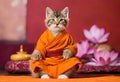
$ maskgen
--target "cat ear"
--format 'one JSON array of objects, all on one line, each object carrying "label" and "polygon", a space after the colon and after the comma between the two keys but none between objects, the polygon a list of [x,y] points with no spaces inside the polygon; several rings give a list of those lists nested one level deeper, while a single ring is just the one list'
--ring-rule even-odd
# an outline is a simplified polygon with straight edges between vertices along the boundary
[{"label": "cat ear", "polygon": [[69,11],[68,7],[66,7],[60,12],[67,18],[69,18]]},{"label": "cat ear", "polygon": [[50,16],[53,12],[53,11],[50,7],[46,7],[46,18]]}]

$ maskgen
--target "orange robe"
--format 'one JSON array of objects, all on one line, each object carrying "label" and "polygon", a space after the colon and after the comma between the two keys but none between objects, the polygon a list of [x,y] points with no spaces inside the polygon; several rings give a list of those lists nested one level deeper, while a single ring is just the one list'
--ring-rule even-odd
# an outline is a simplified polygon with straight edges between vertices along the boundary
[{"label": "orange robe", "polygon": [[[54,78],[57,78],[57,76],[67,71],[73,67],[73,66],[78,65],[80,69],[81,65],[81,61],[80,63],[79,59],[76,58],[75,55],[77,51],[77,47],[71,36],[65,31],[64,31],[56,36],[53,36],[51,32],[48,30],[46,30],[41,36],[38,40],[37,44],[35,48],[35,49],[40,51],[42,55],[43,59],[41,60],[36,60],[38,61],[32,60],[30,66],[31,64],[32,69],[36,74],[38,71],[37,69],[39,68],[43,70],[45,72],[50,76]],[[73,55],[74,56],[66,60],[62,57],[63,50],[65,49],[68,48],[72,51]]]}]

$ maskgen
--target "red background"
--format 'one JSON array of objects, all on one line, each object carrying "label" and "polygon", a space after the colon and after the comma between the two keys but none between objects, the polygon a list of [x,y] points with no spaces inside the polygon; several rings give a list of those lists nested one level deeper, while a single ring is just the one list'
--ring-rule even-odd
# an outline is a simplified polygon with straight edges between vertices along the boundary
[{"label": "red background", "polygon": [[119,43],[120,39],[119,35],[120,37],[120,0],[28,0],[27,13],[27,42],[31,43],[35,43],[36,42],[38,38],[41,34],[46,28],[44,24],[45,14],[45,10],[47,6],[51,7],[53,9],[57,9],[61,10],[65,7],[67,6],[69,7],[70,15],[70,21],[68,29],[68,32],[72,35],[76,42],[78,42],[85,39],[84,35],[83,34],[83,29],[88,29],[93,25],[95,24],[100,27],[104,27],[106,30],[106,32],[110,32],[111,33],[109,38],[109,42],[108,43],[118,50],[120,51],[120,45]]}]

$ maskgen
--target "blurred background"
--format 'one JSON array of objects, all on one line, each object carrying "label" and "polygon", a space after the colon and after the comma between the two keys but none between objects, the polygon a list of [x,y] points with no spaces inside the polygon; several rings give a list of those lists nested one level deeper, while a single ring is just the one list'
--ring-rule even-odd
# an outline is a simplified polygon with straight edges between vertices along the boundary
[{"label": "blurred background", "polygon": [[17,43],[36,43],[37,40],[41,34],[46,28],[44,24],[45,14],[45,10],[47,6],[51,7],[53,9],[57,9],[61,10],[65,7],[67,6],[69,7],[70,15],[70,22],[68,28],[67,28],[69,33],[72,35],[76,42],[78,42],[85,39],[85,38],[83,34],[83,29],[89,29],[92,25],[96,24],[99,27],[105,28],[106,30],[106,32],[110,32],[109,40],[108,43],[118,50],[120,51],[120,45],[119,43],[120,39],[119,34],[120,36],[120,0],[0,0],[0,43],[10,43],[14,44],[14,42]]},{"label": "blurred background", "polygon": [[26,39],[26,12],[27,14],[26,10],[27,6],[26,7],[27,3],[27,0],[0,0],[0,41],[4,42],[5,41],[9,41],[7,42],[12,41],[16,41],[14,42],[22,41]]}]

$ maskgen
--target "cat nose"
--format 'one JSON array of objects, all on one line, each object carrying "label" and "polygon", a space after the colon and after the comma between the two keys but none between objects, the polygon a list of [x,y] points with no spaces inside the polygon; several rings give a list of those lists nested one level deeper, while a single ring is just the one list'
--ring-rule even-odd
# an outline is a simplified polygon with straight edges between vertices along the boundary
[{"label": "cat nose", "polygon": [[58,26],[60,24],[57,23],[56,25]]}]

